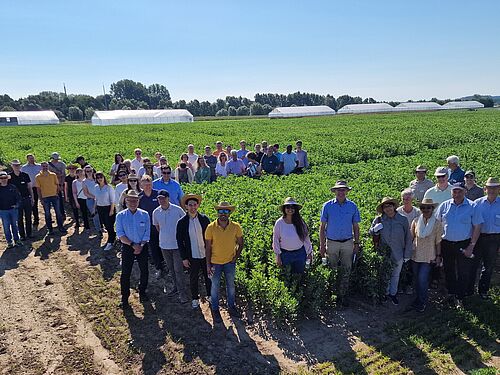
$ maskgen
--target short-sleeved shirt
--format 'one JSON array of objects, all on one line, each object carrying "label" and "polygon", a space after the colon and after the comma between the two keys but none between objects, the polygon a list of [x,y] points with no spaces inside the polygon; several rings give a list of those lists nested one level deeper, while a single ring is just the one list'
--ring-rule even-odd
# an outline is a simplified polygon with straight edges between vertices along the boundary
[{"label": "short-sleeved shirt", "polygon": [[274,152],[274,154],[278,159],[281,163],[282,153],[278,151],[279,152]]},{"label": "short-sleeved shirt", "polygon": [[464,182],[465,174],[465,172],[459,167],[458,167],[453,171],[450,170],[449,181],[449,183],[452,184],[459,182]]},{"label": "short-sleeved shirt", "polygon": [[309,166],[307,151],[303,150],[297,150],[296,153],[298,161],[298,167],[301,168],[308,168]]},{"label": "short-sleeved shirt", "polygon": [[116,217],[116,233],[118,238],[125,236],[134,243],[148,242],[150,239],[150,221],[149,214],[145,211],[138,208],[134,214],[128,209],[119,212]]},{"label": "short-sleeved shirt", "polygon": [[226,228],[221,227],[216,220],[208,225],[205,234],[205,239],[211,241],[212,243],[211,257],[210,262],[214,264],[225,264],[231,262],[236,254],[237,238],[241,238],[243,235],[241,226],[238,223],[230,221]]},{"label": "short-sleeved shirt", "polygon": [[443,239],[454,242],[466,240],[472,237],[473,225],[478,225],[482,223],[482,219],[479,211],[474,209],[471,201],[464,197],[463,203],[457,205],[452,198],[444,202],[439,206],[436,212],[436,219],[442,222],[443,226]]},{"label": "short-sleeved shirt", "polygon": [[228,174],[241,175],[243,175],[245,169],[245,165],[243,161],[240,159],[238,159],[235,161],[231,159],[226,164],[226,170]]},{"label": "short-sleeved shirt", "polygon": [[227,162],[224,166],[219,162],[218,162],[215,169],[216,174],[220,176],[225,177],[227,176],[227,171],[226,166],[227,168]]},{"label": "short-sleeved shirt", "polygon": [[99,206],[103,207],[110,206],[115,203],[114,202],[115,196],[113,187],[109,185],[105,185],[102,187],[99,186],[99,184],[95,184],[94,191],[93,193],[95,196],[96,205]]},{"label": "short-sleeved shirt", "polygon": [[428,198],[432,199],[434,203],[436,203],[440,204],[447,200],[449,200],[451,197],[452,188],[449,184],[445,190],[438,189],[437,185],[436,185],[425,192],[424,197],[424,198]]},{"label": "short-sleeved shirt", "polygon": [[142,190],[139,194],[140,199],[139,201],[139,205],[138,207],[146,211],[150,215],[151,221],[152,219],[153,211],[159,206],[158,197],[158,190],[152,189],[152,193],[148,196]]},{"label": "short-sleeved shirt", "polygon": [[32,193],[28,187],[28,186],[31,181],[30,176],[26,173],[22,172],[21,171],[19,175],[16,175],[13,171],[8,174],[12,177],[9,181],[9,183],[14,185],[19,191],[21,195],[21,197],[25,198],[26,197],[30,197]]},{"label": "short-sleeved shirt", "polygon": [[430,179],[424,179],[421,181],[415,179],[410,182],[409,186],[413,193],[414,193],[415,198],[419,203],[424,197],[424,193],[431,188],[435,185]]},{"label": "short-sleeved shirt", "polygon": [[268,156],[266,153],[262,158],[261,165],[262,163],[262,168],[265,172],[270,173],[274,173],[278,167],[279,165],[279,160],[277,156],[273,154],[272,156]]},{"label": "short-sleeved shirt", "polygon": [[351,239],[353,236],[353,224],[360,222],[360,214],[356,204],[347,198],[343,204],[341,204],[335,198],[323,204],[320,221],[327,224],[326,231],[327,238],[331,240],[342,240]]},{"label": "short-sleeved shirt", "polygon": [[41,165],[36,163],[34,164],[29,164],[27,163],[21,167],[21,171],[28,174],[33,185],[34,186],[36,175],[38,175],[42,169]]},{"label": "short-sleeved shirt", "polygon": [[245,166],[249,165],[248,164],[248,158],[247,160],[246,156],[249,151],[245,149],[246,150],[240,149],[237,152],[237,157],[242,160]]},{"label": "short-sleeved shirt", "polygon": [[58,191],[58,179],[55,173],[50,172],[45,173],[41,172],[36,176],[35,181],[35,186],[41,189],[41,197],[44,198],[49,197],[56,196]]},{"label": "short-sleeved shirt", "polygon": [[410,213],[406,213],[408,212],[404,211],[403,206],[401,206],[397,208],[397,212],[403,216],[407,218],[410,227],[413,221],[413,220],[419,216],[420,216],[421,212],[418,208],[412,206],[412,209]]},{"label": "short-sleeved shirt", "polygon": [[491,202],[488,201],[486,196],[477,199],[473,204],[474,208],[480,215],[481,227],[481,233],[488,234],[500,234],[500,196],[495,199],[495,201]]},{"label": "short-sleeved shirt", "polygon": [[283,174],[287,175],[291,173],[296,167],[297,166],[296,162],[298,161],[297,156],[295,152],[291,152],[290,154],[287,153],[283,153],[281,157],[281,162],[283,162]]},{"label": "short-sleeved shirt", "polygon": [[139,161],[137,158],[134,158],[131,162],[131,169],[134,169],[136,173],[138,173],[140,168],[143,166],[143,161],[142,157]]},{"label": "short-sleeved shirt", "polygon": [[466,186],[465,187],[466,191],[465,194],[466,198],[472,201],[474,201],[479,198],[484,196],[484,189],[474,184],[474,186],[468,190]]},{"label": "short-sleeved shirt", "polygon": [[160,191],[161,190],[166,190],[169,194],[169,198],[170,202],[176,205],[180,205],[180,201],[184,194],[182,189],[179,183],[171,178],[167,183],[161,178],[158,179],[153,181],[153,189]]},{"label": "short-sleeved shirt", "polygon": [[49,171],[50,171],[56,174],[60,185],[64,185],[64,178],[66,174],[66,165],[64,162],[60,161],[53,161],[49,162]]},{"label": "short-sleeved shirt", "polygon": [[160,206],[156,208],[153,212],[153,216],[152,221],[153,225],[157,225],[160,227],[159,234],[159,243],[161,249],[178,249],[178,245],[176,237],[176,233],[177,223],[185,214],[184,210],[180,207],[170,203],[168,208],[164,209]]}]

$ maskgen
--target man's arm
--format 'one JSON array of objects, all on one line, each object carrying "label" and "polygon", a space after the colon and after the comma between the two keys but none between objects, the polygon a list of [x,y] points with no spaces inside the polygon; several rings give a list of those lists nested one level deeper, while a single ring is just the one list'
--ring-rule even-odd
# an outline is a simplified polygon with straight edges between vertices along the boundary
[{"label": "man's arm", "polygon": [[233,262],[237,260],[240,256],[244,246],[244,241],[243,237],[237,237],[236,241],[237,245],[236,253],[234,259],[233,257]]},{"label": "man's arm", "polygon": [[473,231],[472,238],[470,243],[464,251],[464,255],[468,257],[472,256],[473,250],[474,248],[480,235],[481,228],[481,224],[476,224],[478,225],[473,225]]}]

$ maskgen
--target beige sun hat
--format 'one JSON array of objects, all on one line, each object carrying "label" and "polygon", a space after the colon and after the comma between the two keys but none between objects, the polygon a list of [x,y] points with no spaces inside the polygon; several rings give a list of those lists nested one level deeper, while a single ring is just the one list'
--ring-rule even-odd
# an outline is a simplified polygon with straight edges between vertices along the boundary
[{"label": "beige sun hat", "polygon": [[302,205],[298,204],[293,198],[289,197],[288,197],[286,198],[285,198],[284,202],[281,206],[280,204],[280,209],[284,209],[282,208],[287,205],[292,205],[296,206],[298,207],[296,208],[300,210],[302,207]]},{"label": "beige sun hat", "polygon": [[437,167],[435,171],[434,176],[443,176],[448,174],[448,169],[445,167]]},{"label": "beige sun hat", "polygon": [[499,187],[500,185],[500,183],[498,179],[493,177],[489,177],[485,184],[486,187]]},{"label": "beige sun hat", "polygon": [[439,204],[440,203],[432,201],[432,198],[425,198],[419,203],[419,207],[424,206],[433,206],[435,209]]},{"label": "beige sun hat", "polygon": [[351,189],[353,188],[348,186],[346,181],[344,180],[337,180],[335,184],[331,189],[332,192],[337,189],[341,189],[353,190]]},{"label": "beige sun hat", "polygon": [[228,202],[224,201],[222,202],[220,202],[219,205],[214,206],[215,211],[216,210],[220,210],[227,209],[231,211],[232,212],[234,211],[236,207],[229,204]]},{"label": "beige sun hat", "polygon": [[123,196],[126,198],[131,198],[140,199],[140,197],[136,191],[134,190],[130,190]]},{"label": "beige sun hat", "polygon": [[423,165],[419,165],[415,168],[415,172],[427,172],[428,168]]},{"label": "beige sun hat", "polygon": [[184,195],[181,199],[181,207],[186,208],[186,202],[193,199],[197,201],[199,205],[200,203],[201,205],[202,197],[201,195],[193,194],[192,193]]},{"label": "beige sun hat", "polygon": [[395,207],[396,209],[399,204],[399,201],[396,199],[389,197],[384,197],[381,202],[377,207],[376,209],[378,213],[382,214],[383,212],[383,208],[382,210],[383,205],[389,203],[394,205],[394,209]]}]

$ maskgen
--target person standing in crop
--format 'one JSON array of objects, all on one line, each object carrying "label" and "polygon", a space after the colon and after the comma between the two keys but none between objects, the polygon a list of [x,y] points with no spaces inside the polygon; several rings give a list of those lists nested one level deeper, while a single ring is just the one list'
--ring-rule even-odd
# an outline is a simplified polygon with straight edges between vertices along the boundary
[{"label": "person standing in crop", "polygon": [[134,151],[135,157],[131,162],[130,166],[133,171],[134,174],[138,174],[139,172],[139,170],[143,165],[142,151],[140,148],[136,148]]},{"label": "person standing in crop", "polygon": [[320,234],[320,253],[323,258],[327,255],[330,267],[336,269],[340,259],[339,295],[340,303],[346,307],[349,303],[347,298],[350,273],[353,261],[353,255],[358,253],[360,242],[360,234],[359,230],[360,214],[356,204],[347,198],[347,194],[352,188],[348,186],[346,181],[339,180],[330,190],[335,194],[335,198],[325,203],[322,208],[321,215]]},{"label": "person standing in crop", "polygon": [[428,190],[434,186],[434,183],[430,179],[426,178],[427,168],[422,165],[418,165],[415,169],[415,174],[416,178],[410,182],[409,186],[412,190],[417,201],[418,202],[422,201],[427,190]]},{"label": "person standing in crop", "polygon": [[298,161],[298,165],[296,169],[296,173],[303,173],[304,169],[308,169],[309,167],[309,163],[308,158],[307,151],[303,150],[302,147],[302,142],[303,141],[299,140],[296,143],[296,148],[295,152],[297,156]]},{"label": "person standing in crop", "polygon": [[465,173],[464,172],[459,165],[459,157],[455,155],[450,155],[452,156],[447,157],[446,161],[447,161],[449,169],[449,174],[448,178],[451,185],[452,184],[459,182],[464,182],[464,177]]},{"label": "person standing in crop", "polygon": [[465,174],[465,182],[464,186],[466,190],[465,194],[466,198],[472,200],[470,201],[474,201],[484,196],[484,189],[480,187],[476,184],[475,175],[474,171],[468,170]]},{"label": "person standing in crop", "polygon": [[231,316],[236,317],[240,316],[235,303],[235,279],[236,261],[239,257],[242,251],[244,244],[242,229],[238,223],[229,220],[229,218],[236,208],[227,202],[222,202],[214,207],[219,217],[213,222],[209,224],[205,232],[206,248],[207,270],[208,275],[212,277],[211,298],[211,307],[214,318],[214,322],[222,322],[219,310],[219,290],[222,273],[224,273],[226,285],[228,310]]},{"label": "person standing in crop", "polygon": [[289,175],[290,173],[294,173],[298,165],[298,159],[296,153],[292,151],[292,145],[287,145],[286,150],[286,152],[281,155],[281,161],[280,159],[281,166],[281,170],[282,170],[284,175]]},{"label": "person standing in crop", "polygon": [[423,198],[428,198],[433,200],[436,203],[440,204],[445,201],[451,199],[451,186],[448,180],[448,170],[444,167],[438,167],[435,171],[434,175],[437,179],[437,184],[426,191]]},{"label": "person standing in crop", "polygon": [[442,250],[445,278],[450,302],[457,308],[461,308],[469,285],[473,263],[472,255],[481,231],[481,216],[479,211],[474,209],[471,201],[465,198],[465,189],[461,183],[452,184],[452,198],[442,203],[438,208],[436,212],[436,219],[443,223]]}]

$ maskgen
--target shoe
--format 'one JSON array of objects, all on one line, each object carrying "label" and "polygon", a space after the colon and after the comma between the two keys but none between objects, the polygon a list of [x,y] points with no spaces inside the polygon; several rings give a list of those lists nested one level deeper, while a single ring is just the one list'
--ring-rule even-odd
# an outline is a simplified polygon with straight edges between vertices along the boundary
[{"label": "shoe", "polygon": [[484,300],[489,300],[490,298],[490,296],[486,293],[480,293],[480,298]]},{"label": "shoe", "polygon": [[200,304],[199,300],[198,299],[194,299],[193,301],[192,299],[192,304],[191,304],[193,309],[195,309],[199,308]]},{"label": "shoe", "polygon": [[149,301],[149,297],[146,292],[141,292],[143,293],[139,293],[139,298],[141,303],[143,303]]},{"label": "shoe", "polygon": [[397,295],[388,295],[388,296],[391,300],[391,301],[395,306],[399,305],[399,302],[397,297],[395,296]]},{"label": "shoe", "polygon": [[118,307],[124,310],[126,309],[130,309],[131,307],[128,301],[121,301],[118,305]]},{"label": "shoe", "polygon": [[107,243],[103,250],[105,251],[109,251],[113,249],[113,244],[111,243]]},{"label": "shoe", "polygon": [[23,246],[23,242],[21,240],[17,240],[15,243],[15,246]]},{"label": "shoe", "polygon": [[388,295],[385,295],[380,298],[381,302],[382,303],[386,303],[388,299]]},{"label": "shoe", "polygon": [[15,247],[15,244],[11,242],[10,241],[7,245],[7,249],[10,249]]}]

